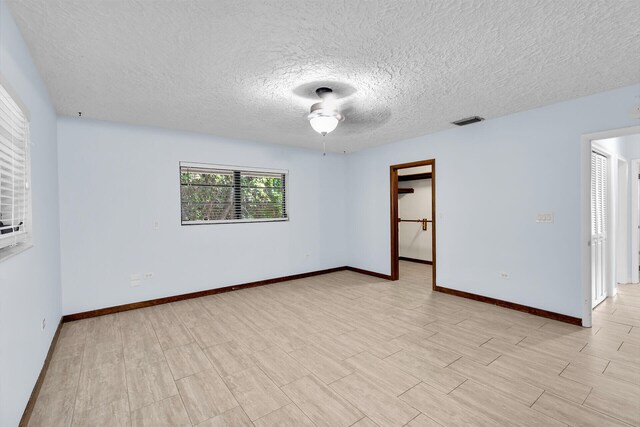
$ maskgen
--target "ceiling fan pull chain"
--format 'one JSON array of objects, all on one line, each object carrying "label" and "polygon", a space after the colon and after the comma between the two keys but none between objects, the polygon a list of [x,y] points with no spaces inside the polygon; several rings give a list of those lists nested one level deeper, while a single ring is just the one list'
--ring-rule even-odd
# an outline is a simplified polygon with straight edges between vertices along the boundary
[{"label": "ceiling fan pull chain", "polygon": [[323,156],[326,156],[326,142],[323,137]]}]

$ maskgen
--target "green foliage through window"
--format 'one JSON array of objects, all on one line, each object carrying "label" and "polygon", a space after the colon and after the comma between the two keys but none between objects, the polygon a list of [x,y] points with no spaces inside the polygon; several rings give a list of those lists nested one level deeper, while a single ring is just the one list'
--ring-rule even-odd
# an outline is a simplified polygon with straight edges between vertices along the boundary
[{"label": "green foliage through window", "polygon": [[236,221],[240,220],[257,221],[279,220],[287,218],[286,203],[286,173],[263,172],[188,166],[180,166],[181,182],[181,211],[183,223],[191,223],[217,221]]}]

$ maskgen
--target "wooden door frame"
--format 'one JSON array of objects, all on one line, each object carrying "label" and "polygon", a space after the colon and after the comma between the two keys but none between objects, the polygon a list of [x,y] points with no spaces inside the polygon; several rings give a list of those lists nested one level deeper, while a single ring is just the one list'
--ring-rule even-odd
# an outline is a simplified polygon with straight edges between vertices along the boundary
[{"label": "wooden door frame", "polygon": [[436,163],[435,159],[425,160],[401,164],[390,165],[390,216],[391,248],[391,272],[390,276],[391,280],[399,280],[399,255],[398,232],[398,170],[422,166],[431,166],[432,172],[432,191],[431,200],[432,206],[431,210],[432,250],[432,289],[435,290],[436,286],[436,187]]}]

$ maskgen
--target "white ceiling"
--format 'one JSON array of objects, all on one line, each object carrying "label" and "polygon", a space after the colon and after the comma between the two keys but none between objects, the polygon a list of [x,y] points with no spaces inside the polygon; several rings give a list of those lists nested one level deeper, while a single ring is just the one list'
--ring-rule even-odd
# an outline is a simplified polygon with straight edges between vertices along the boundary
[{"label": "white ceiling", "polygon": [[451,121],[473,115],[490,118],[640,82],[640,7],[636,0],[544,0],[334,1],[194,0],[190,1],[138,0],[9,0],[10,7],[46,82],[58,113],[122,122],[204,132],[223,136],[321,149],[322,137],[313,132],[306,119],[311,104],[316,101],[313,89],[324,84],[334,88],[345,104],[346,120],[326,139],[328,151],[352,151],[449,128]]}]

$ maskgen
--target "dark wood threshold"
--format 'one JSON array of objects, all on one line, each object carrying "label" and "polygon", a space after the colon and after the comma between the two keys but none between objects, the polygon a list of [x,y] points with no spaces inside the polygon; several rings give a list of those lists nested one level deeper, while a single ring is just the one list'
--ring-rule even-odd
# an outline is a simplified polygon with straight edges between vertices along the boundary
[{"label": "dark wood threshold", "polygon": [[583,319],[541,309],[515,303],[484,296],[463,291],[448,288],[437,285],[434,286],[434,290],[440,292],[456,296],[474,300],[503,307],[554,320],[579,326],[582,326],[582,320]]},{"label": "dark wood threshold", "polygon": [[252,282],[207,290],[183,294],[150,300],[143,301],[116,306],[72,314],[64,315],[62,319],[63,322],[68,322],[120,312],[158,305],[184,300],[249,288],[300,279],[309,277],[347,270],[380,278],[390,280],[390,276],[370,271],[347,266],[343,266],[327,269],[269,279]]},{"label": "dark wood threshold", "polygon": [[412,262],[416,263],[427,264],[432,265],[432,261],[413,258],[400,256],[399,259],[399,260]]},{"label": "dark wood threshold", "polygon": [[62,317],[59,322],[40,373],[35,384],[22,416],[18,427],[27,427],[40,391],[42,387],[51,359],[59,337],[63,322]]}]

